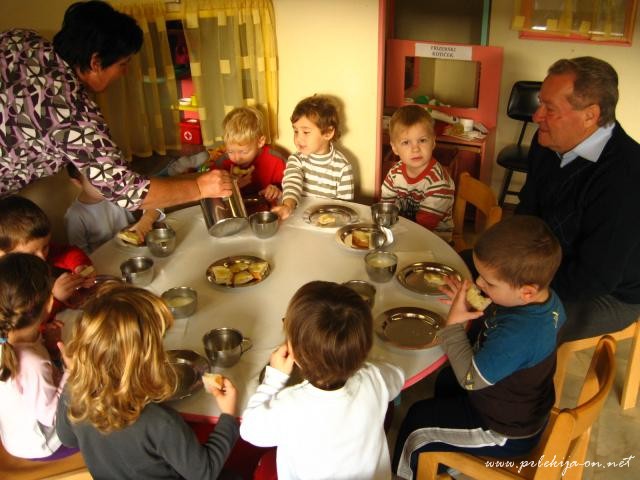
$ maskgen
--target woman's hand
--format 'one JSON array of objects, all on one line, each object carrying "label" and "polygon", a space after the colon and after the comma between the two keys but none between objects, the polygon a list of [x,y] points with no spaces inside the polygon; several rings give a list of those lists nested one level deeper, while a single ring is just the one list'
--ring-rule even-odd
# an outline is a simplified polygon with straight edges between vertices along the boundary
[{"label": "woman's hand", "polygon": [[200,193],[200,198],[211,198],[228,197],[232,195],[232,181],[229,172],[222,170],[211,170],[201,174],[195,179]]}]

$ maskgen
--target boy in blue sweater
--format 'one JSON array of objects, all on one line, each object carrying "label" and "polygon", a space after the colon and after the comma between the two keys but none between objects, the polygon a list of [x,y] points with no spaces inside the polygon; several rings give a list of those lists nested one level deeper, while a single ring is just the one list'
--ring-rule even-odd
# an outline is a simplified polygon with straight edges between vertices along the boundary
[{"label": "boy in blue sweater", "polygon": [[[545,427],[555,398],[553,379],[556,363],[556,335],[565,320],[564,309],[558,297],[549,285],[561,261],[561,250],[558,240],[542,220],[531,216],[513,216],[489,228],[478,240],[473,250],[473,260],[478,273],[477,286],[494,304],[485,311],[478,311],[472,307],[475,286],[449,278],[442,292],[447,294],[451,307],[444,329],[438,334],[451,365],[438,375],[434,397],[414,404],[403,421],[397,440],[393,464],[400,478],[412,478],[417,466],[418,453],[425,451],[461,451],[479,455],[507,457],[525,454],[536,446]],[[467,330],[465,324],[476,319]]]}]

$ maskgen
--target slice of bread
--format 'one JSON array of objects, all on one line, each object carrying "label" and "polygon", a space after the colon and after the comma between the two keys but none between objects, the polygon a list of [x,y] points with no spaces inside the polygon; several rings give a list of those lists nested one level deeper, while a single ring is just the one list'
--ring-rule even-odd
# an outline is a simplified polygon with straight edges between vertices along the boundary
[{"label": "slice of bread", "polygon": [[118,238],[127,243],[132,244],[137,246],[142,245],[143,242],[141,241],[136,233],[130,230],[121,230],[117,235]]},{"label": "slice of bread", "polygon": [[424,273],[424,280],[429,284],[438,286],[445,285],[445,281],[443,276],[441,274],[429,272]]},{"label": "slice of bread", "polygon": [[230,285],[233,280],[233,272],[228,268],[224,266],[214,266],[210,269],[210,273],[213,274],[215,283],[223,285]]},{"label": "slice of bread", "polygon": [[250,263],[249,261],[240,261],[232,264],[228,267],[231,272],[236,273],[247,270],[249,269]]},{"label": "slice of bread", "polygon": [[471,307],[478,311],[483,311],[493,302],[488,297],[483,296],[479,288],[474,284],[469,287],[466,294],[466,299]]},{"label": "slice of bread", "polygon": [[93,266],[86,266],[86,267],[79,272],[78,272],[80,276],[87,277],[94,274],[95,272],[95,270]]},{"label": "slice of bread", "polygon": [[326,214],[322,214],[316,219],[317,224],[325,226],[327,225],[331,225],[336,223],[336,218],[334,214],[328,213],[324,213]]},{"label": "slice of bread", "polygon": [[236,165],[237,166],[233,166],[231,171],[232,175],[237,176],[243,176],[252,173],[255,168],[255,166],[250,166],[246,169]]},{"label": "slice of bread", "polygon": [[267,262],[255,262],[250,265],[248,270],[255,279],[259,281],[262,279],[269,266]]},{"label": "slice of bread", "polygon": [[207,373],[209,372],[203,374],[202,379],[205,389],[209,391],[215,388],[222,391],[224,383],[224,378],[221,374],[215,373]]},{"label": "slice of bread", "polygon": [[351,242],[354,247],[361,248],[369,249],[371,240],[371,232],[355,229],[352,232]]},{"label": "slice of bread", "polygon": [[233,279],[233,284],[234,286],[241,285],[245,284],[253,280],[254,280],[254,276],[248,271],[244,270],[234,274]]}]

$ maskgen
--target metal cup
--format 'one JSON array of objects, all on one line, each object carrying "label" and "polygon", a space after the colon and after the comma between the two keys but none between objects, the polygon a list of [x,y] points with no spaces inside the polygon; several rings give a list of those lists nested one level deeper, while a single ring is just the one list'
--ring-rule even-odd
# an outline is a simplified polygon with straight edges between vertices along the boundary
[{"label": "metal cup", "polygon": [[375,251],[368,253],[365,257],[365,268],[371,280],[382,283],[390,280],[394,276],[397,266],[398,259],[396,255],[390,252],[384,251]]},{"label": "metal cup", "polygon": [[139,286],[145,286],[151,283],[154,275],[153,260],[147,257],[141,256],[130,258],[121,264],[120,268],[123,280],[128,283]]},{"label": "metal cup", "polygon": [[384,227],[390,227],[398,221],[399,212],[399,208],[394,202],[380,202],[372,205],[371,208],[371,213],[373,221],[377,224]]},{"label": "metal cup", "polygon": [[168,227],[164,228],[155,228],[148,232],[145,238],[147,246],[153,255],[159,257],[164,257],[170,255],[175,250],[176,242],[176,234],[174,230]]},{"label": "metal cup", "polygon": [[244,203],[236,180],[232,179],[232,195],[228,197],[218,198],[205,198],[200,201],[201,207],[208,232],[213,236],[218,237],[222,237],[235,234],[247,225],[247,215]]},{"label": "metal cup", "polygon": [[238,362],[242,354],[252,347],[252,343],[251,339],[243,337],[241,332],[232,328],[224,327],[214,329],[210,331],[203,336],[203,342],[206,354],[212,366],[225,367],[223,368],[231,367]]}]

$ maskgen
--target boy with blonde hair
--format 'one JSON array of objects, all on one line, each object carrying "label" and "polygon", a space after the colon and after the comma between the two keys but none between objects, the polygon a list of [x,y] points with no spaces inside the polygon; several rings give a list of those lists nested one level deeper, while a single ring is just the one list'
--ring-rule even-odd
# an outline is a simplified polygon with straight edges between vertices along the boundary
[{"label": "boy with blonde hair", "polygon": [[[555,372],[557,335],[566,317],[561,301],[549,285],[561,261],[561,247],[556,237],[542,220],[531,216],[512,216],[485,231],[474,246],[473,257],[478,273],[477,286],[495,305],[482,312],[471,307],[468,295],[471,287],[468,281],[459,282],[449,278],[443,292],[448,296],[451,307],[445,326],[438,334],[451,365],[440,373],[437,379],[434,398],[417,402],[411,407],[401,426],[395,448],[394,461],[399,477],[410,479],[415,473],[418,454],[425,451],[459,451],[495,457],[512,457],[526,454],[537,445],[549,419],[549,413],[555,401],[553,378]],[[483,316],[483,320],[473,322],[467,333],[465,323]]]},{"label": "boy with blonde hair", "polygon": [[[346,286],[331,282],[315,281],[303,285],[291,299],[284,320],[286,342],[273,352],[262,383],[250,399],[242,417],[240,432],[244,439],[258,446],[276,446],[277,478],[371,479],[390,479],[390,460],[383,424],[388,405],[399,393],[404,381],[404,375],[400,369],[389,364],[365,361],[372,347],[373,333],[371,310],[358,294]],[[305,380],[300,384],[285,388],[295,364]]]},{"label": "boy with blonde hair", "polygon": [[401,215],[420,224],[438,235],[446,241],[450,241],[452,237],[453,225],[452,213],[455,187],[450,175],[432,154],[435,146],[435,133],[433,119],[425,109],[416,105],[408,105],[398,109],[391,117],[389,131],[392,151],[401,158],[389,171],[382,185],[381,201],[393,201],[399,206]]},{"label": "boy with blonde hair", "polygon": [[288,158],[283,181],[283,200],[281,205],[272,209],[284,220],[296,209],[302,195],[349,200],[354,199],[354,179],[352,166],[342,153],[334,148],[333,142],[340,137],[340,122],[336,105],[328,96],[316,95],[301,100],[296,106],[291,117],[294,134],[294,141],[297,151]]},{"label": "boy with blonde hair", "polygon": [[228,170],[234,176],[238,178],[238,184],[244,196],[258,193],[271,203],[276,202],[281,194],[281,186],[285,165],[285,157],[270,145],[266,144],[264,117],[258,109],[253,107],[238,107],[229,112],[223,120],[223,137],[225,145],[225,153],[213,161],[213,168]]}]

